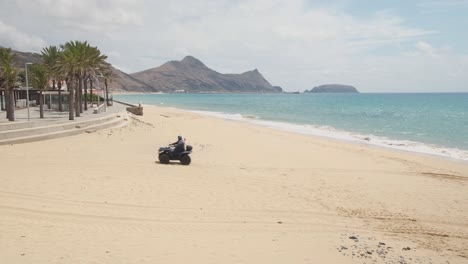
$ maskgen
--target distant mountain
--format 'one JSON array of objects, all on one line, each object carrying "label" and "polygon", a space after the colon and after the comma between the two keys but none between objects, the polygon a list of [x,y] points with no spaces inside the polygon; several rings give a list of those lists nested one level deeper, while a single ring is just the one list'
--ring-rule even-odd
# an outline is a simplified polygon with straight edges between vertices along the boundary
[{"label": "distant mountain", "polygon": [[315,87],[309,91],[309,90],[304,91],[304,93],[359,93],[359,91],[354,87],[349,85],[335,84],[325,84],[327,85],[322,85]]},{"label": "distant mountain", "polygon": [[[108,83],[110,90],[116,92],[188,92],[211,92],[215,93],[222,92],[270,93],[282,92],[281,87],[273,86],[256,70],[251,71],[240,74],[221,74],[208,68],[200,61],[191,56],[187,56],[181,61],[171,61],[166,63],[159,67],[136,73],[130,75],[112,67],[112,77]],[[36,53],[23,52],[11,50],[16,55],[15,62],[17,67],[24,68],[26,62],[37,63],[41,63],[40,55]]]},{"label": "distant mountain", "polygon": [[114,92],[160,92],[160,91],[128,74],[121,71],[113,67],[112,68],[112,76],[108,84],[110,90]]},{"label": "distant mountain", "polygon": [[[14,62],[16,67],[20,68],[24,68],[26,63],[30,62],[31,63],[42,63],[42,60],[39,54],[35,53],[27,52],[22,52],[14,50],[11,50],[12,54],[16,55],[15,56],[15,58]],[[0,48],[4,48],[5,47],[1,47],[0,45]]]},{"label": "distant mountain", "polygon": [[282,91],[281,87],[274,87],[263,77],[257,69],[240,74],[221,74],[207,67],[199,60],[191,56],[187,56],[181,61],[171,61],[166,63],[159,67],[135,73],[130,75],[159,90],[165,92],[188,92],[192,93],[209,92],[217,93],[222,92],[261,93],[276,93]]}]

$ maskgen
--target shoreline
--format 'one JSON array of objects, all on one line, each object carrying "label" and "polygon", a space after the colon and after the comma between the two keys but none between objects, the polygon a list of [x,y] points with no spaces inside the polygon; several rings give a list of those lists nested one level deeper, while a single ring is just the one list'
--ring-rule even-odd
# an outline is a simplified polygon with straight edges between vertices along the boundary
[{"label": "shoreline", "polygon": [[[187,107],[182,105],[177,105],[178,100],[173,99],[169,96],[157,97],[148,97],[148,101],[143,97],[129,97],[124,99],[130,100],[133,98],[145,102],[153,102],[155,106],[167,106],[164,104],[156,104],[156,102],[171,102],[174,107],[211,116],[216,116],[220,118],[255,123],[264,126],[274,127],[278,129],[309,135],[331,138],[359,144],[366,144],[398,150],[458,160],[464,162],[468,162],[468,149],[467,142],[461,136],[451,137],[445,136],[439,132],[432,133],[438,129],[431,129],[429,126],[422,129],[408,124],[408,128],[390,125],[385,128],[379,129],[380,124],[369,121],[365,129],[359,127],[360,119],[356,119],[353,126],[352,123],[344,126],[338,124],[336,119],[327,122],[325,117],[321,117],[315,121],[302,115],[297,118],[290,118],[291,113],[287,111],[276,118],[264,111],[247,110],[237,112],[229,107],[222,111],[225,107],[207,107],[216,109],[212,110],[193,110],[207,108],[201,106],[192,100],[187,99],[191,107]],[[328,125],[317,125],[311,123],[322,123]],[[248,113],[258,113],[258,117]],[[266,116],[269,119],[261,119]],[[343,127],[343,129],[336,128],[334,127]],[[213,100],[206,100],[209,103]],[[462,129],[463,125],[458,127]],[[292,121],[287,120],[295,120],[298,122]]]},{"label": "shoreline", "polygon": [[[335,133],[335,136],[325,135],[324,132],[330,132],[329,128],[328,129],[322,129],[323,126],[290,123],[286,123],[277,121],[263,120],[258,120],[258,122],[242,116],[244,120],[227,119],[227,120],[249,123],[257,125],[290,132],[293,133],[334,140],[350,144],[363,145],[391,150],[398,151],[432,157],[457,161],[468,164],[468,150],[459,149],[433,145],[431,144],[407,140],[402,140],[390,139],[383,137],[372,135],[364,135],[332,128],[331,132]],[[428,151],[418,151],[413,149],[402,147],[400,142],[405,142],[409,144],[417,144],[421,147],[427,147],[442,153],[435,153]],[[222,119],[226,119],[225,117],[209,114],[212,113],[217,114],[218,112],[203,111],[179,109],[180,110],[214,117]],[[284,127],[283,128],[278,126],[284,124],[288,126],[308,127],[312,130],[302,132],[292,129]],[[463,157],[456,157],[444,154],[452,152],[462,152]],[[383,143],[370,143],[371,139],[392,142],[386,145]]]},{"label": "shoreline", "polygon": [[[408,263],[463,263],[467,261],[468,223],[468,165],[441,159],[359,145],[347,144],[330,139],[308,136],[242,122],[233,122],[172,108],[151,106],[145,108],[144,116],[131,118],[128,126],[46,141],[0,147],[2,166],[0,193],[0,246],[0,258],[9,263],[94,262],[126,263],[131,262],[154,263],[288,263],[393,263],[401,261]],[[193,147],[192,164],[183,167],[177,160],[166,166],[157,162],[157,148],[173,141],[181,133]]]},{"label": "shoreline", "polygon": [[[362,145],[400,152],[455,161],[468,164],[468,150],[439,146],[427,143],[408,140],[389,139],[385,137],[366,134],[360,134],[343,130],[339,130],[325,126],[289,123],[280,121],[256,119],[256,117],[247,116],[239,114],[233,114],[221,112],[200,110],[192,110],[180,108],[172,106],[142,104],[142,106],[149,107],[160,107],[217,118],[223,120],[227,120],[236,122],[247,123],[293,133],[334,140],[345,143],[350,144]],[[404,144],[409,144],[416,145],[420,150],[415,149]],[[381,142],[373,143],[377,140]]]}]

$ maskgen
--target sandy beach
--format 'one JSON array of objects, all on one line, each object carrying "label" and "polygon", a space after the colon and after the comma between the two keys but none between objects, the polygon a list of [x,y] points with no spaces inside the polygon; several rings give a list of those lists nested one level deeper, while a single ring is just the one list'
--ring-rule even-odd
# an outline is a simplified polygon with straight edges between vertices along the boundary
[{"label": "sandy beach", "polygon": [[[134,117],[128,126],[65,138],[18,145],[0,146],[0,263],[468,263],[468,163],[291,133],[245,123],[223,120],[169,108],[145,107],[143,117]],[[157,163],[157,148],[175,141],[178,134],[182,134],[193,148],[192,164],[184,167],[177,162],[166,165]]]}]

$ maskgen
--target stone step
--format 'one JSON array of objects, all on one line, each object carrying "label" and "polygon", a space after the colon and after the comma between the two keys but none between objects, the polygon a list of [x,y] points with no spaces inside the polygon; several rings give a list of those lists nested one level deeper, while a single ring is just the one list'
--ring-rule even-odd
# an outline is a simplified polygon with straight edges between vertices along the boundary
[{"label": "stone step", "polygon": [[26,136],[0,140],[0,145],[17,144],[39,141],[53,139],[75,135],[77,135],[86,132],[94,132],[98,130],[114,127],[120,126],[129,121],[127,117],[120,116],[115,114],[112,119],[106,120],[106,122],[102,122],[82,127],[73,127],[66,130],[57,131],[46,133]]},{"label": "stone step", "polygon": [[[19,137],[24,137],[37,135],[47,133],[57,132],[59,131],[68,130],[77,127],[79,128],[101,123],[107,122],[107,121],[115,118],[115,115],[110,115],[100,118],[80,121],[62,122],[63,123],[45,125],[44,123],[40,124],[43,126],[37,126],[33,124],[31,127],[28,127],[17,129],[2,131],[0,131],[0,140],[11,139]],[[34,122],[37,123],[42,123],[40,122]]]},{"label": "stone step", "polygon": [[57,123],[57,121],[44,121],[26,122],[22,122],[17,121],[13,122],[4,122],[0,123],[0,132],[5,131],[21,129],[28,128],[43,126],[45,122],[48,123],[53,124]]}]

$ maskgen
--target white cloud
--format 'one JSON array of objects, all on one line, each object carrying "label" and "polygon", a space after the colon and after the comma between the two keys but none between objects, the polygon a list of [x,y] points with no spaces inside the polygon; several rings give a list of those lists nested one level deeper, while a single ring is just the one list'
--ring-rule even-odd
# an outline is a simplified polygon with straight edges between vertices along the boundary
[{"label": "white cloud", "polygon": [[436,54],[436,50],[428,43],[423,41],[419,41],[419,42],[415,44],[416,48],[425,54],[432,56],[435,56]]},{"label": "white cloud", "polygon": [[328,8],[323,5],[316,7],[302,0],[256,0],[220,1],[204,0],[195,1],[175,0],[167,1],[95,0],[72,1],[62,0],[9,0],[0,13],[0,17],[8,17],[10,23],[24,30],[24,34],[38,36],[53,44],[58,44],[73,39],[87,40],[101,48],[103,52],[108,54],[111,62],[131,72],[157,66],[169,60],[180,59],[187,55],[198,57],[210,67],[224,73],[240,72],[258,68],[273,85],[281,85],[288,90],[304,90],[323,83],[352,83],[364,91],[403,91],[409,87],[415,90],[435,90],[447,83],[455,90],[465,89],[463,83],[468,83],[468,78],[460,74],[455,79],[450,73],[468,70],[467,61],[459,59],[463,56],[449,47],[430,44],[427,39],[444,37],[430,28],[410,26],[393,10],[385,10],[366,17],[357,17],[338,9]]},{"label": "white cloud", "polygon": [[0,45],[4,47],[10,47],[17,50],[26,51],[36,51],[42,49],[47,43],[42,39],[25,33],[12,26],[6,24],[0,20],[0,35],[1,37],[0,41]]},{"label": "white cloud", "polygon": [[57,22],[56,27],[61,25],[70,29],[88,31],[103,31],[126,25],[141,25],[143,22],[138,13],[143,9],[143,0],[81,0],[77,1],[71,0],[16,0],[15,3],[22,12],[27,12],[34,16],[38,16],[47,17]]}]

